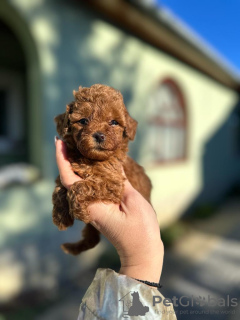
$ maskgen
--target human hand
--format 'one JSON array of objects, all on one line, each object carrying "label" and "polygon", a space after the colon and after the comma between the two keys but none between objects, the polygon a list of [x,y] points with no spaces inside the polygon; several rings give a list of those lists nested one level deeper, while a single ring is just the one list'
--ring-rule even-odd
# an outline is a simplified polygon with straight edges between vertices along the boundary
[{"label": "human hand", "polygon": [[[127,179],[125,183],[123,196],[120,204],[98,202],[91,204],[88,208],[91,221],[90,223],[104,235],[115,247],[119,255],[121,263],[121,268],[119,272],[134,278],[155,282],[159,282],[162,269],[164,249],[160,236],[160,232],[156,215],[152,207],[142,196],[138,191],[134,189]],[[67,158],[67,152],[65,143],[57,138],[56,143],[56,159],[62,184],[68,189],[74,182],[82,180],[79,176],[74,173],[70,164]]]}]

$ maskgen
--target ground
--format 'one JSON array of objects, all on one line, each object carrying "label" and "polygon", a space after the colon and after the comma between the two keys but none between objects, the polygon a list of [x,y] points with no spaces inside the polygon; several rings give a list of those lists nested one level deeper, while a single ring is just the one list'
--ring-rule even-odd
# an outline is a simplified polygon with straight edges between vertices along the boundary
[{"label": "ground", "polygon": [[[179,299],[182,296],[189,297],[193,296],[199,300],[194,302],[194,306],[185,307],[183,306],[175,307],[178,320],[203,320],[238,320],[240,313],[240,204],[240,200],[235,198],[230,200],[221,207],[217,213],[207,219],[201,220],[197,219],[187,223],[186,233],[169,249],[166,249],[163,272],[161,280],[163,287],[161,291],[164,296],[170,298],[175,297]],[[73,290],[69,292],[59,301],[36,316],[33,320],[56,320],[77,319],[78,311],[80,302],[86,288],[79,283]],[[223,306],[215,307],[209,307],[203,304],[210,298],[211,299],[222,299],[220,303],[228,304],[227,299],[237,298],[237,307],[232,307]],[[87,278],[90,279],[94,276],[94,270],[88,273]],[[182,300],[185,305],[187,297]]]},{"label": "ground", "polygon": [[[191,223],[186,234],[174,245],[172,249],[167,251],[165,257],[162,279],[163,287],[162,292],[164,296],[170,297],[193,296],[198,298],[198,304],[193,307],[176,307],[178,320],[198,319],[211,320],[218,319],[231,320],[235,320],[239,319],[240,311],[240,228],[240,203],[239,199],[232,199],[223,205],[215,215],[205,220],[196,220]],[[227,305],[228,294],[230,299],[237,298],[238,302],[236,307],[214,307],[210,308],[202,305],[208,299],[224,299]],[[183,299],[183,304],[187,301]],[[220,302],[224,304],[223,300]]]}]

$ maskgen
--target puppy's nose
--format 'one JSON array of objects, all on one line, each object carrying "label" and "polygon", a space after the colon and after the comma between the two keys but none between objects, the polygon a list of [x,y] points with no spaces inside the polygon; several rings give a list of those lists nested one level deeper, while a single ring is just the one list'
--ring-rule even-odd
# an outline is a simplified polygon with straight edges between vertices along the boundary
[{"label": "puppy's nose", "polygon": [[105,139],[105,135],[104,134],[100,132],[97,132],[93,134],[93,136],[98,143],[100,143],[104,141]]}]

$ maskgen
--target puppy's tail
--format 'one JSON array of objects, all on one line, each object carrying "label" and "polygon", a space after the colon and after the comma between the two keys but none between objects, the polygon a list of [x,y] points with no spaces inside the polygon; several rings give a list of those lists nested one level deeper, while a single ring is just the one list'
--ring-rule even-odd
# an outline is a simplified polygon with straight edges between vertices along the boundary
[{"label": "puppy's tail", "polygon": [[87,224],[84,228],[82,232],[83,239],[75,243],[66,243],[62,245],[61,246],[62,250],[66,253],[68,254],[77,255],[84,251],[93,248],[99,243],[100,239],[100,235],[99,231],[90,224]]}]

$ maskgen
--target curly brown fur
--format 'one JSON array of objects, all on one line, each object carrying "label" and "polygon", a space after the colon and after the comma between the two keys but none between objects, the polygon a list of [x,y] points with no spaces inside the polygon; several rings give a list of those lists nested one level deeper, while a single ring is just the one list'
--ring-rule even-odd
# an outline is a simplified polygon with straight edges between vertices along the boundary
[{"label": "curly brown fur", "polygon": [[68,158],[72,166],[74,172],[82,178],[82,180],[73,184],[68,191],[62,185],[59,176],[56,181],[56,186],[52,196],[53,204],[53,222],[58,226],[59,230],[63,230],[72,225],[75,219],[79,219],[87,224],[82,233],[83,239],[76,243],[62,245],[62,249],[67,253],[76,254],[94,247],[100,240],[99,232],[90,224],[90,218],[88,212],[88,208],[89,204],[99,201],[119,203],[122,197],[124,179],[121,168],[123,166],[126,176],[135,189],[137,190],[150,202],[151,183],[149,179],[146,175],[143,168],[127,155],[129,140],[134,140],[137,126],[137,122],[130,117],[124,104],[122,96],[120,92],[110,87],[103,85],[97,84],[87,88],[80,87],[78,91],[74,92],[75,100],[66,106],[66,112],[57,116],[55,119],[57,126],[57,131],[60,136],[67,144]]}]

